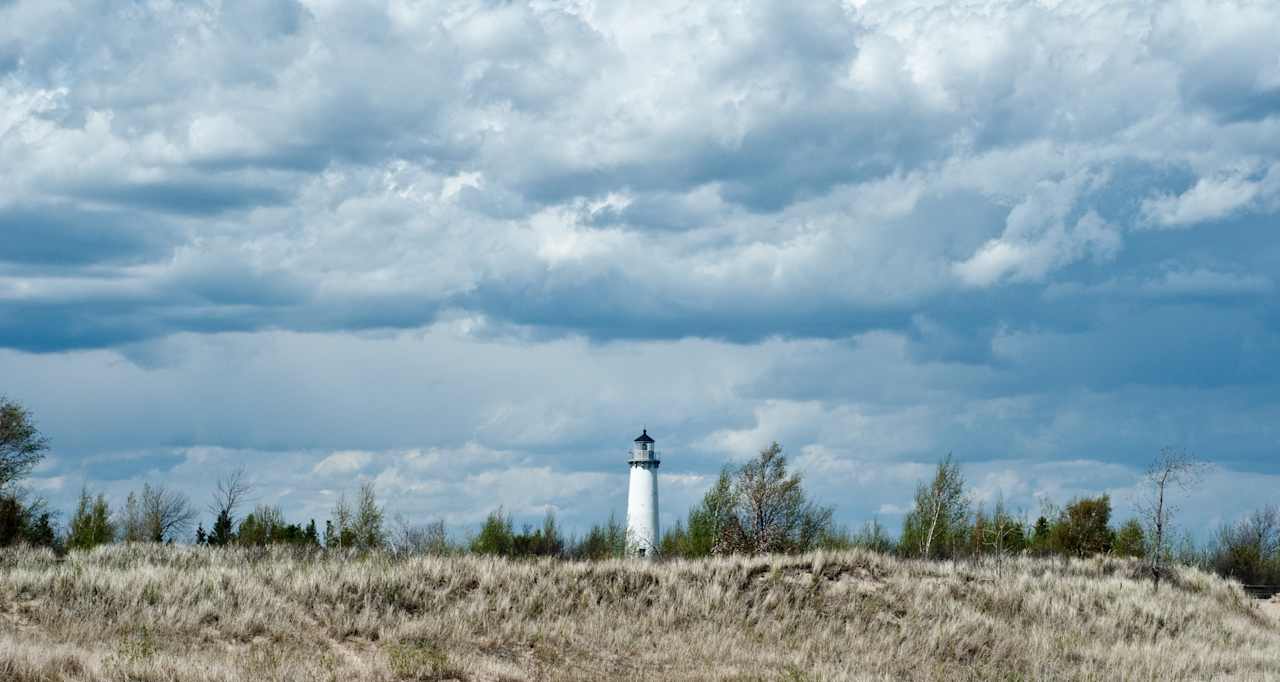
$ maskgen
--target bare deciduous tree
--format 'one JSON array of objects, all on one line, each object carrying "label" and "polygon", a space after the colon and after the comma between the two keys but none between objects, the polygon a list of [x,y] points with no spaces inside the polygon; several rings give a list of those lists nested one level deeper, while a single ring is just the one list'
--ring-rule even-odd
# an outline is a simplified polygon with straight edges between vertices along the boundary
[{"label": "bare deciduous tree", "polygon": [[1153,589],[1157,590],[1164,571],[1168,553],[1168,539],[1172,530],[1172,520],[1180,507],[1171,499],[1175,492],[1187,490],[1198,483],[1207,465],[1181,450],[1165,447],[1148,467],[1143,479],[1144,489],[1135,506],[1147,527],[1150,546],[1148,550],[1149,568],[1153,582]]},{"label": "bare deciduous tree", "polygon": [[1280,554],[1280,509],[1274,506],[1267,506],[1252,513],[1240,526],[1246,538],[1257,550],[1261,557],[1270,558]]},{"label": "bare deciduous tree", "polygon": [[395,530],[391,541],[392,551],[402,554],[423,554],[441,556],[449,553],[450,547],[446,528],[443,519],[422,525],[412,523],[403,514],[397,514],[394,518]]},{"label": "bare deciduous tree", "polygon": [[211,514],[216,518],[224,514],[233,519],[237,510],[251,495],[253,491],[253,485],[247,480],[245,468],[242,466],[218,479],[212,500],[208,507]]},{"label": "bare deciduous tree", "polygon": [[145,539],[154,542],[171,541],[190,530],[197,514],[186,495],[176,490],[170,490],[162,485],[152,486],[144,484],[141,500],[141,516]]},{"label": "bare deciduous tree", "polygon": [[384,512],[377,502],[373,483],[364,483],[359,490],[354,510],[349,504],[344,493],[340,495],[332,511],[331,525],[333,529],[332,537],[326,537],[326,545],[367,549],[376,549],[385,545],[387,539],[383,524]]},{"label": "bare deciduous tree", "polygon": [[246,477],[243,466],[219,479],[213,498],[208,508],[215,518],[208,540],[209,545],[219,546],[226,545],[234,541],[236,536],[236,523],[235,514],[240,505],[244,503],[252,493],[252,486]]},{"label": "bare deciduous tree", "polygon": [[1020,551],[1025,544],[1024,529],[1026,525],[1020,514],[1016,517],[1007,510],[1002,492],[997,498],[994,511],[988,522],[980,526],[980,536],[978,540],[987,552],[995,557],[997,573],[1002,573],[1005,557],[1012,551]]},{"label": "bare deciduous tree", "polygon": [[1213,569],[1222,575],[1238,579],[1244,583],[1272,583],[1280,573],[1280,509],[1274,506],[1267,506],[1234,523],[1226,524],[1220,528],[1209,556]]}]

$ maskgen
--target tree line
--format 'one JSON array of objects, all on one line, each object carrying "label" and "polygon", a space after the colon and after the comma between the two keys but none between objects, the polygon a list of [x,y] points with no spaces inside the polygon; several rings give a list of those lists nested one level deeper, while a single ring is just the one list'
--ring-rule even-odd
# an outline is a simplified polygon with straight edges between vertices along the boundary
[{"label": "tree line", "polygon": [[[731,554],[801,553],[815,550],[861,548],[921,559],[958,560],[1022,555],[1084,557],[1101,554],[1142,559],[1156,585],[1170,563],[1195,564],[1248,584],[1280,584],[1280,511],[1270,506],[1219,528],[1209,543],[1198,547],[1187,533],[1175,538],[1172,528],[1179,496],[1197,483],[1205,465],[1179,452],[1163,450],[1145,473],[1137,517],[1115,524],[1110,496],[1078,497],[1058,506],[1046,502],[1033,520],[997,499],[991,506],[976,502],[968,490],[960,464],[949,455],[940,460],[931,478],[918,484],[912,506],[896,539],[875,519],[855,531],[835,525],[833,507],[817,505],[805,492],[801,474],[789,471],[781,446],[775,442],[743,465],[726,465],[702,499],[660,537],[659,556],[666,558],[693,558]],[[212,546],[289,545],[304,549],[384,550],[402,553],[459,554],[598,560],[624,556],[627,544],[625,525],[613,516],[580,536],[565,535],[552,512],[539,524],[516,527],[512,515],[499,508],[491,512],[475,534],[461,541],[452,538],[441,520],[419,526],[400,516],[388,520],[371,483],[361,486],[351,500],[341,494],[323,524],[288,522],[281,507],[261,504],[246,509],[255,492],[243,468],[218,480],[206,509],[209,527],[185,493],[149,483],[128,495],[122,507],[113,510],[104,496],[84,488],[64,530],[45,501],[24,491],[17,483],[40,461],[49,446],[22,405],[0,398],[0,547],[17,543],[79,551],[114,542],[186,542]]]}]

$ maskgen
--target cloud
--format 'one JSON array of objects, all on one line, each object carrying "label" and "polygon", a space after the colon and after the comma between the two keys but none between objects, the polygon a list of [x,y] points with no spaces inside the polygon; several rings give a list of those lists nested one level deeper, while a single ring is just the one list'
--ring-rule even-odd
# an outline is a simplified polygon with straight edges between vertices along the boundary
[{"label": "cloud", "polygon": [[369,464],[372,459],[372,453],[358,451],[340,451],[332,454],[319,461],[312,469],[312,473],[323,475],[332,475],[351,474],[361,470]]},{"label": "cloud", "polygon": [[1263,179],[1252,180],[1245,174],[1228,174],[1215,177],[1200,178],[1191,188],[1178,195],[1158,195],[1143,200],[1141,209],[1150,226],[1158,228],[1183,228],[1207,221],[1223,219],[1252,206],[1264,195],[1280,192],[1280,166],[1273,166]]},{"label": "cloud", "polygon": [[1280,317],[1275,301],[1275,217],[1280,208],[1279,8],[1262,2],[991,2],[978,7],[930,0],[835,2],[410,3],[282,1],[217,5],[12,2],[0,6],[0,371],[7,392],[34,404],[59,448],[55,476],[122,489],[136,479],[174,475],[198,493],[197,462],[257,461],[288,504],[322,515],[343,484],[373,480],[405,508],[469,523],[504,498],[529,519],[552,507],[585,522],[616,508],[617,462],[638,422],[663,435],[676,509],[696,499],[717,470],[778,439],[850,523],[907,504],[913,485],[946,450],[964,457],[984,495],[1055,496],[1121,488],[1151,450],[1169,442],[1199,446],[1236,476],[1273,475]]},{"label": "cloud", "polygon": [[[1225,218],[1237,210],[1272,211],[1265,175],[1206,175],[1182,192],[1148,181],[1138,216],[1120,195],[1135,163],[1166,168],[1229,168],[1268,134],[1266,116],[1205,122],[1177,105],[1219,63],[1232,62],[1264,92],[1274,69],[1259,29],[1276,18],[1253,6],[1247,24],[1190,2],[1136,11],[1109,5],[1091,13],[1006,1],[983,13],[886,3],[806,5],[759,2],[734,13],[718,5],[673,15],[659,2],[616,10],[513,6],[385,7],[375,4],[269,3],[251,8],[148,8],[144,21],[110,7],[81,10],[19,2],[5,9],[7,39],[22,56],[3,90],[7,192],[28,204],[64,206],[85,249],[24,236],[13,253],[87,266],[74,253],[149,265],[127,273],[149,295],[47,314],[48,330],[4,342],[32,351],[111,346],[190,330],[410,328],[431,322],[441,309],[460,307],[520,324],[601,338],[709,337],[751,341],[777,334],[828,338],[877,328],[904,329],[920,308],[938,305],[957,283],[980,289],[1039,282],[1082,263],[1104,266],[1124,252],[1126,228]],[[212,308],[173,271],[189,268],[223,274],[204,289],[234,292],[238,309]],[[75,47],[28,39],[93,25],[92,42]],[[117,228],[88,230],[89,216],[108,207]],[[280,282],[287,282],[295,309],[278,309]],[[1239,59],[1222,51],[1231,44],[1250,46]],[[1155,24],[1146,47],[1132,36]]]},{"label": "cloud", "polygon": [[1090,297],[1129,297],[1161,300],[1216,299],[1237,300],[1270,294],[1275,288],[1273,280],[1266,275],[1250,273],[1246,274],[1220,271],[1205,267],[1190,267],[1177,263],[1166,263],[1154,274],[1111,279],[1095,284],[1085,285],[1078,283],[1056,283],[1046,287],[1044,294],[1047,299]]},{"label": "cloud", "polygon": [[[1253,486],[1246,472],[1270,472],[1280,407],[1273,380],[1242,374],[1231,384],[1209,368],[1183,370],[1180,386],[1165,386],[1158,361],[1125,374],[1114,369],[1135,363],[1123,354],[1111,365],[1093,366],[1094,350],[1067,367],[1056,347],[1108,342],[1053,336],[999,343],[1003,368],[914,359],[908,338],[882,333],[850,341],[776,340],[757,345],[696,341],[590,343],[581,339],[520,340],[471,334],[476,326],[456,321],[393,334],[293,333],[184,334],[169,339],[161,363],[141,367],[107,351],[33,355],[0,351],[7,390],[27,403],[54,444],[56,457],[40,477],[67,480],[62,490],[47,493],[59,508],[68,508],[81,481],[118,499],[147,480],[179,486],[197,500],[209,495],[210,477],[244,463],[267,503],[284,505],[291,517],[324,519],[338,494],[372,481],[391,510],[417,518],[445,518],[460,533],[500,505],[533,523],[550,507],[578,531],[624,510],[626,450],[640,425],[649,427],[663,453],[663,523],[672,523],[699,499],[722,465],[741,461],[777,438],[817,502],[836,505],[842,523],[857,524],[880,513],[883,505],[907,506],[915,486],[948,451],[963,461],[975,491],[1037,510],[1037,495],[1054,500],[1131,485],[1146,460],[1162,444],[1181,444],[1239,474],[1241,485]],[[1081,458],[1108,464],[1106,479],[1092,475],[1099,467],[1061,464]],[[76,386],[76,401],[64,399],[67,385]],[[1208,381],[1188,380],[1199,370]]]},{"label": "cloud", "polygon": [[965,284],[976,286],[990,286],[1004,279],[1039,281],[1050,271],[1073,263],[1089,255],[1096,260],[1106,260],[1114,257],[1121,245],[1120,233],[1091,209],[1072,221],[1070,217],[1075,210],[1078,197],[1090,187],[1106,183],[1104,178],[1079,175],[1058,182],[1044,183],[1008,213],[1004,232],[999,238],[988,241],[968,259],[954,265],[954,271]]},{"label": "cloud", "polygon": [[0,231],[5,237],[0,246],[0,263],[53,267],[71,267],[104,264],[124,264],[145,262],[161,257],[170,252],[177,242],[176,230],[154,220],[138,221],[136,217],[109,211],[87,210],[64,204],[45,204],[27,205],[18,204],[0,207]]}]

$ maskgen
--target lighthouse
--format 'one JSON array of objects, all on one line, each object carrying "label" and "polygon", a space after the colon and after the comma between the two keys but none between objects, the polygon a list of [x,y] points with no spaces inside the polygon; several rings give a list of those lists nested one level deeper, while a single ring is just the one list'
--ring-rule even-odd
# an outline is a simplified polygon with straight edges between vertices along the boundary
[{"label": "lighthouse", "polygon": [[627,520],[627,555],[653,559],[657,554],[658,532],[658,505],[657,472],[660,462],[657,457],[653,439],[647,435],[647,429],[634,441],[629,460],[630,473]]}]

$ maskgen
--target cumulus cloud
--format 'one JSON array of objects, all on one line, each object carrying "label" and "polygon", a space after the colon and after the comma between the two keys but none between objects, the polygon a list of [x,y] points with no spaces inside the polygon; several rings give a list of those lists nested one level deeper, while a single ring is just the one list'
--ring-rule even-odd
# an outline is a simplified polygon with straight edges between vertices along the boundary
[{"label": "cumulus cloud", "polygon": [[[500,5],[282,2],[246,6],[154,5],[133,14],[111,5],[80,7],[21,2],[4,6],[4,41],[20,56],[0,87],[4,191],[24,231],[44,220],[56,243],[26,235],[0,255],[5,277],[37,292],[85,275],[133,286],[93,307],[47,308],[24,338],[6,337],[4,344],[36,351],[108,346],[185,331],[413,327],[428,323],[444,308],[461,307],[526,324],[608,338],[703,336],[749,340],[779,333],[822,336],[904,325],[913,309],[934,304],[957,282],[978,287],[1037,282],[1080,262],[1104,265],[1122,250],[1127,226],[1175,226],[1226,217],[1238,209],[1273,210],[1262,173],[1223,176],[1211,170],[1268,154],[1271,122],[1262,114],[1277,55],[1262,37],[1275,14],[1254,4],[1216,13],[1190,0],[1154,8],[1047,6],[1010,1],[972,12],[930,3],[752,3],[671,13],[665,3]],[[1114,172],[1126,164],[1204,174],[1183,191],[1151,179],[1138,217],[1123,199]],[[1241,75],[1241,95],[1196,90],[1227,72]],[[1184,102],[1250,112],[1207,121]],[[70,268],[16,271],[15,266],[54,259]],[[0,315],[33,317],[21,303],[5,302]],[[91,35],[76,46],[33,36]],[[291,306],[278,306],[280,282],[289,282]]]},{"label": "cumulus cloud", "polygon": [[1245,173],[1231,173],[1213,177],[1202,177],[1190,188],[1178,195],[1162,194],[1142,200],[1142,212],[1150,227],[1163,228],[1185,228],[1203,222],[1225,218],[1254,205],[1260,199],[1280,191],[1280,166],[1273,166],[1262,179],[1252,180]]},{"label": "cumulus cloud", "polygon": [[[856,516],[901,507],[922,467],[950,448],[977,462],[1117,461],[1128,471],[1159,443],[1201,443],[1238,471],[1267,470],[1277,396],[1274,219],[1280,208],[1280,8],[1260,2],[995,2],[972,6],[938,1],[511,3],[281,0],[253,3],[61,3],[20,0],[0,5],[0,377],[50,422],[63,475],[117,484],[108,471],[150,476],[223,451],[331,479],[366,477],[407,500],[436,497],[452,519],[475,518],[458,496],[510,497],[523,514],[580,503],[603,512],[616,479],[611,457],[639,420],[669,434],[683,504],[724,461],[737,461],[777,438]],[[1029,496],[1119,485],[1123,475],[1053,488],[1017,466],[981,472],[984,490]],[[294,484],[296,499],[318,514],[334,488]],[[49,387],[71,383],[78,398],[67,404]]]}]

